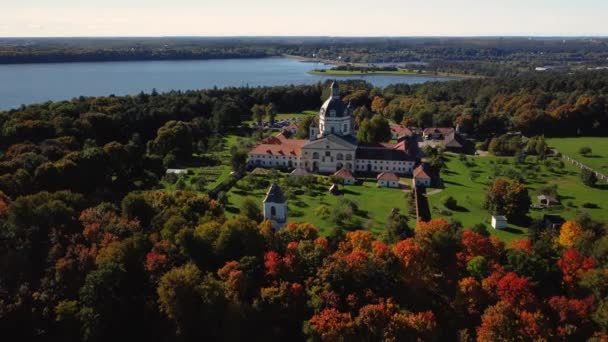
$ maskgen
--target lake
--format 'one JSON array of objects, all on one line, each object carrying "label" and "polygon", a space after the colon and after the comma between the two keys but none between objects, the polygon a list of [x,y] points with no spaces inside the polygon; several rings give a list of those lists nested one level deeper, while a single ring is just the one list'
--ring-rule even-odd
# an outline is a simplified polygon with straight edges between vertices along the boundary
[{"label": "lake", "polygon": [[43,102],[49,100],[66,100],[80,96],[97,96],[137,94],[142,91],[149,92],[154,88],[159,91],[199,89],[232,86],[263,86],[311,84],[331,78],[338,79],[363,79],[379,87],[397,83],[419,84],[429,81],[446,80],[451,78],[424,76],[372,75],[358,76],[324,76],[307,74],[310,70],[330,67],[323,64],[306,62],[288,58],[266,58],[262,59],[236,59],[214,60],[178,61],[91,62],[87,63],[63,63],[0,65],[0,111],[18,107],[22,104],[29,104]]}]

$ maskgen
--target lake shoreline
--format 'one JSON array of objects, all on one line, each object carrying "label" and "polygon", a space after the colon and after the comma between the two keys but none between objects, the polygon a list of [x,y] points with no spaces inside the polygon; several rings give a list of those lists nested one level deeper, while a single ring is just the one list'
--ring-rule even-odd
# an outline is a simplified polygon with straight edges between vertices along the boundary
[{"label": "lake shoreline", "polygon": [[[435,73],[418,72],[410,70],[402,69],[398,71],[370,71],[366,72],[358,71],[349,71],[325,69],[327,71],[310,70],[308,73],[312,75],[321,76],[365,76],[369,75],[388,76],[428,77],[433,78],[443,78],[468,79],[483,78],[483,76],[441,72]],[[364,68],[374,66],[374,63],[349,63],[341,61],[314,58],[301,56],[284,54],[283,57],[298,60],[302,62],[313,63],[321,63],[334,66],[347,65]]]},{"label": "lake shoreline", "polygon": [[[300,85],[317,83],[336,78],[358,80],[363,79],[376,87],[384,87],[395,83],[418,84],[426,82],[447,81],[455,79],[431,75],[384,75],[374,74],[362,76],[354,75],[337,76],[326,74],[313,75],[309,72],[316,66],[291,58],[276,56],[268,58],[213,59],[209,60],[94,62],[18,64],[0,65],[0,76],[3,80],[0,84],[0,111],[15,109],[23,105],[66,100],[84,96],[134,95],[142,92],[149,93],[155,88],[158,92],[181,91],[216,88]],[[61,87],[57,86],[57,80],[61,80]]]},{"label": "lake shoreline", "polygon": [[363,77],[368,76],[396,76],[417,77],[436,78],[440,79],[449,78],[454,78],[454,80],[476,78],[480,78],[481,76],[464,75],[460,74],[444,73],[431,74],[427,73],[419,73],[411,71],[372,71],[368,72],[356,71],[349,71],[331,70],[327,69],[329,70],[323,72],[316,70],[312,70],[307,73],[318,76],[338,76],[336,77],[345,76],[359,76]]}]

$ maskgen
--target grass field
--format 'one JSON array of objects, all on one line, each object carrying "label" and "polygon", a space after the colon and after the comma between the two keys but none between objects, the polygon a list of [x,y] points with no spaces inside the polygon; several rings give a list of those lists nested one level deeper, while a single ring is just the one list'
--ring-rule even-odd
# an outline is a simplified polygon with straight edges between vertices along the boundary
[{"label": "grass field", "polygon": [[[551,159],[552,167],[534,163],[530,156],[525,165],[514,165],[512,157],[467,157],[468,162],[463,161],[454,155],[448,155],[447,169],[441,176],[445,186],[443,191],[428,196],[430,206],[433,217],[445,216],[440,212],[447,210],[442,204],[442,199],[452,195],[457,201],[462,210],[456,211],[451,211],[451,216],[447,216],[459,221],[467,228],[478,223],[484,223],[490,229],[491,233],[506,241],[524,238],[527,232],[526,228],[510,224],[509,229],[502,231],[498,231],[490,228],[490,215],[482,206],[488,186],[497,173],[506,172],[509,168],[523,177],[529,190],[531,200],[535,203],[539,188],[548,185],[557,184],[558,188],[557,192],[562,201],[563,206],[557,206],[553,208],[530,211],[530,218],[540,218],[547,213],[553,213],[558,214],[567,219],[573,219],[582,212],[587,212],[595,219],[608,222],[608,186],[601,186],[594,188],[587,187],[581,183],[578,170],[571,164],[565,163],[563,168],[558,167],[559,159]],[[583,203],[595,203],[599,208],[591,209],[586,209],[582,207]]]},{"label": "grass field", "polygon": [[[310,110],[306,110],[308,111],[303,111],[299,113],[280,113],[276,115],[275,121],[285,120],[289,120],[294,119],[303,118],[306,116],[318,115],[318,111]],[[242,122],[245,124],[249,124],[253,123],[253,120],[247,120]],[[264,117],[264,121],[266,121],[269,119],[266,117]]]},{"label": "grass field", "polygon": [[[548,145],[556,149],[560,152],[604,174],[608,174],[608,137],[576,137],[574,138],[552,138],[547,140]],[[592,153],[586,157],[581,155],[578,150],[582,147],[589,147],[592,149]]]},{"label": "grass field", "polygon": [[[230,148],[235,145],[243,145],[250,139],[240,137],[236,135],[226,135],[221,138],[221,143],[217,146],[216,150],[202,155],[194,155],[192,164],[185,167],[189,171],[188,175],[183,176],[185,184],[185,189],[192,190],[196,190],[193,183],[197,179],[201,177],[205,179],[205,190],[210,190],[227,180],[231,173],[230,158]],[[176,190],[176,183],[171,183],[164,180],[161,183],[166,190],[172,191]],[[203,160],[213,161],[213,165],[208,165]]]},{"label": "grass field", "polygon": [[[406,211],[406,193],[398,189],[377,188],[375,181],[365,180],[356,185],[350,185],[340,186],[345,196],[335,196],[328,193],[329,184],[326,177],[321,177],[324,181],[315,185],[313,191],[293,191],[294,195],[288,202],[288,218],[290,222],[304,222],[314,224],[323,236],[330,234],[334,226],[327,218],[321,217],[316,209],[324,205],[330,209],[336,206],[342,199],[349,199],[358,203],[359,211],[353,216],[362,225],[356,229],[367,229],[378,235],[384,230],[387,218],[393,208],[399,208],[404,215]],[[249,197],[259,202],[261,207],[267,189],[267,184],[256,189],[239,189],[238,184],[228,194],[228,200],[227,211],[229,215],[237,215],[240,207],[245,198]],[[281,180],[285,178],[286,174],[281,174],[274,178],[270,176],[260,176],[268,182],[274,180],[282,184]],[[240,183],[247,182],[244,178]],[[286,185],[281,185],[284,190]],[[249,175],[245,178],[255,176]]]}]

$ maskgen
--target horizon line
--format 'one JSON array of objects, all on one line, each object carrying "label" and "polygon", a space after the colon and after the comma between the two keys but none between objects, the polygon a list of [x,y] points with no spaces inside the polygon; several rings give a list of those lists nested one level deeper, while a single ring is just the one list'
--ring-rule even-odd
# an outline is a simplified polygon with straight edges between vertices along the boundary
[{"label": "horizon line", "polygon": [[606,34],[574,34],[570,35],[558,34],[490,34],[468,35],[380,35],[249,35],[245,34],[241,35],[98,35],[84,35],[80,36],[76,35],[56,36],[0,36],[0,39],[49,39],[104,38],[608,38],[608,33]]}]

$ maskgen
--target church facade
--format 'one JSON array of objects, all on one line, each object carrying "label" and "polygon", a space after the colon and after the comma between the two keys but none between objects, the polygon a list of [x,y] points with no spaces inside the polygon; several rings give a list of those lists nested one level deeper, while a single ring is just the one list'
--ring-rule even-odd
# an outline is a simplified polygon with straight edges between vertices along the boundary
[{"label": "church facade", "polygon": [[265,139],[250,152],[248,161],[250,165],[259,167],[293,169],[300,168],[316,173],[333,173],[344,168],[354,173],[363,172],[371,173],[390,172],[406,175],[411,175],[416,164],[417,144],[405,139],[396,144],[361,144],[357,142],[353,114],[353,107],[349,104],[345,104],[340,98],[338,85],[334,82],[331,87],[330,97],[323,103],[319,113],[319,122],[318,127],[314,122],[309,129],[309,139],[290,139],[282,134]]}]

